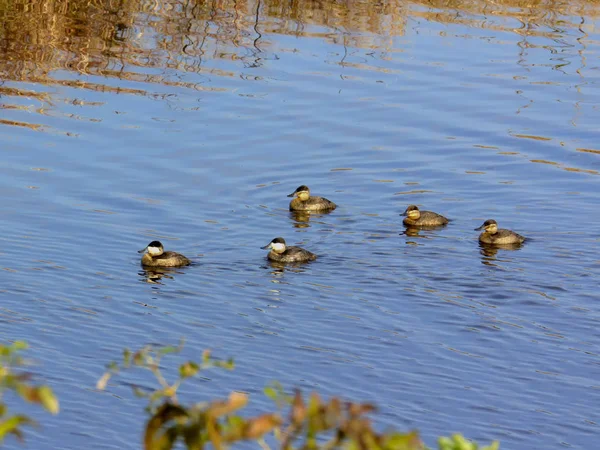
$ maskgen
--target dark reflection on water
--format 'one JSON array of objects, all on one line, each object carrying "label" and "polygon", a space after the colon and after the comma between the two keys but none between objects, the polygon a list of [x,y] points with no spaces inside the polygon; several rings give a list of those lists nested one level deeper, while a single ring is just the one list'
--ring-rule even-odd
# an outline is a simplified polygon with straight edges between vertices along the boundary
[{"label": "dark reflection on water", "polygon": [[300,211],[290,211],[289,214],[293,224],[294,228],[307,228],[311,226],[311,223],[316,224],[326,225],[326,217],[335,211],[327,211],[315,213],[316,212]]},{"label": "dark reflection on water", "polygon": [[[1,242],[0,339],[28,339],[39,377],[56,388],[63,408],[59,417],[35,417],[44,427],[27,435],[30,448],[130,448],[138,446],[144,406],[129,392],[134,376],[116,380],[105,394],[93,391],[96,379],[125,346],[188,341],[182,357],[195,360],[205,347],[222,357],[236,357],[236,372],[207,374],[181,394],[194,399],[223,395],[231,389],[248,391],[259,410],[272,406],[261,394],[263,385],[276,378],[284,384],[378,403],[382,425],[421,429],[429,444],[438,435],[458,431],[478,440],[500,439],[504,448],[595,448],[600,418],[595,395],[600,377],[598,279],[600,275],[598,105],[599,5],[583,1],[315,1],[12,1],[0,0],[0,191],[3,197]],[[139,265],[138,246],[155,238],[200,263],[179,270],[142,270]],[[473,228],[490,216],[532,238],[517,250],[479,247]],[[318,254],[318,260],[300,266],[269,263],[260,247],[277,235]],[[303,182],[340,205],[330,214],[289,213],[286,195]],[[398,214],[415,202],[454,219],[448,226],[433,230],[405,229]]]},{"label": "dark reflection on water", "polygon": [[141,276],[140,280],[144,282],[162,284],[168,280],[173,280],[179,274],[183,274],[185,269],[179,268],[161,268],[156,267],[152,268],[144,268],[137,273]]},{"label": "dark reflection on water", "polygon": [[[482,257],[482,264],[493,266],[497,266],[496,262],[511,262],[512,260],[510,252],[518,251],[524,244],[516,244],[492,245],[484,244],[480,242],[480,250]],[[501,258],[497,258],[500,251],[500,255],[504,257]]]}]

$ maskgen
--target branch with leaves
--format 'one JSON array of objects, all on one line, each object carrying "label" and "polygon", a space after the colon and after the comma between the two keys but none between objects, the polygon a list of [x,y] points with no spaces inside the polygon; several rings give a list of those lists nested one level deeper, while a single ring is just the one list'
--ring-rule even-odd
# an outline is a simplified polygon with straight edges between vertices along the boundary
[{"label": "branch with leaves", "polygon": [[[200,362],[187,361],[179,366],[178,377],[169,384],[161,370],[160,361],[164,355],[180,352],[184,346],[181,342],[177,347],[158,347],[147,346],[135,353],[125,350],[122,364],[111,363],[97,385],[98,389],[105,389],[110,378],[125,369],[138,368],[151,371],[157,379],[158,386],[153,392],[146,392],[134,387],[136,394],[147,398],[149,402],[146,409],[150,414],[144,433],[144,450],[170,450],[178,443],[183,443],[188,450],[202,450],[209,444],[216,450],[225,450],[236,442],[254,440],[265,450],[271,449],[267,441],[281,450],[427,450],[416,432],[402,433],[391,431],[380,433],[373,428],[368,415],[376,409],[370,403],[354,403],[334,397],[325,401],[316,393],[311,394],[306,401],[298,389],[293,396],[287,395],[281,385],[276,383],[265,389],[265,394],[275,402],[275,411],[252,417],[243,417],[238,413],[248,404],[248,394],[233,391],[227,399],[186,405],[181,403],[177,396],[177,391],[186,379],[196,376],[203,370],[211,368],[234,369],[233,360],[223,361],[213,359],[209,351],[205,351]],[[479,450],[478,446],[459,435],[455,435],[450,438],[441,438],[438,443],[440,450]],[[498,450],[499,444],[495,442],[489,446],[480,450]]]},{"label": "branch with leaves", "polygon": [[24,437],[22,426],[27,425],[35,425],[34,421],[25,415],[19,414],[11,415],[2,397],[6,391],[13,391],[26,402],[38,404],[53,414],[57,414],[59,410],[59,403],[51,388],[45,385],[36,386],[31,383],[31,374],[22,370],[27,366],[27,362],[20,354],[29,347],[23,341],[17,341],[10,345],[0,345],[0,445],[7,435],[14,435],[17,439],[22,441]]}]

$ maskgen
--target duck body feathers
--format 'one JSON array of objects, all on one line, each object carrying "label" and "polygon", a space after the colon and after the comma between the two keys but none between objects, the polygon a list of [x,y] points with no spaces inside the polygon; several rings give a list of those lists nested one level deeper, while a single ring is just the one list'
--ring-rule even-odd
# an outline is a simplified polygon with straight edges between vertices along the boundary
[{"label": "duck body feathers", "polygon": [[152,267],[179,267],[188,265],[192,262],[186,257],[176,252],[171,251],[167,251],[157,256],[152,256],[148,253],[145,253],[142,258],[141,263],[143,266]]},{"label": "duck body feathers", "polygon": [[278,253],[272,250],[268,254],[268,258],[270,261],[287,263],[290,262],[304,262],[316,260],[317,256],[316,255],[304,249],[297,247],[291,246],[293,247],[287,247],[285,251],[281,253]]},{"label": "duck body feathers", "polygon": [[331,201],[325,198],[317,196],[310,196],[307,200],[303,201],[298,198],[294,198],[290,203],[289,207],[290,211],[330,211],[335,209],[337,205]]},{"label": "duck body feathers", "polygon": [[515,244],[520,244],[524,242],[525,238],[517,233],[507,229],[498,229],[496,233],[493,234],[486,232],[481,233],[479,237],[479,241],[484,244],[498,245]]},{"label": "duck body feathers", "polygon": [[409,217],[405,217],[403,220],[403,224],[407,226],[415,227],[419,227],[438,226],[445,225],[450,221],[445,217],[432,211],[420,211],[420,215],[419,219],[412,219]]}]

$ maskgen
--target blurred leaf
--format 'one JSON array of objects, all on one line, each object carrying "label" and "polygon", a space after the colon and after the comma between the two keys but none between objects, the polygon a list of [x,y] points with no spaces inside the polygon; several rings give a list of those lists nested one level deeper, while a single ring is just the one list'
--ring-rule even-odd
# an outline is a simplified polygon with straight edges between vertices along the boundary
[{"label": "blurred leaf", "polygon": [[246,429],[243,437],[246,439],[250,439],[255,440],[261,437],[265,434],[271,432],[275,428],[281,425],[282,421],[278,414],[265,414],[259,417],[249,420],[247,423]]},{"label": "blurred leaf", "polygon": [[97,382],[96,387],[99,390],[104,390],[112,374],[109,372],[105,372],[102,376]]},{"label": "blurred leaf", "polygon": [[291,418],[291,423],[298,427],[305,419],[306,417],[306,407],[301,393],[298,389],[296,391],[292,405],[290,414]]},{"label": "blurred leaf", "polygon": [[18,438],[22,438],[21,432],[19,431],[19,427],[26,424],[30,425],[35,423],[32,420],[25,416],[21,415],[16,415],[4,421],[0,422],[0,444],[4,438],[8,434],[14,434]]},{"label": "blurred leaf", "polygon": [[198,373],[200,369],[197,363],[196,363],[192,361],[188,361],[180,366],[179,371],[180,377],[183,378],[187,378],[195,376]]},{"label": "blurred leaf", "polygon": [[149,397],[149,394],[145,391],[136,386],[133,386],[132,389],[133,391],[135,396],[139,398],[144,398]]},{"label": "blurred leaf", "polygon": [[247,394],[242,393],[238,392],[232,392],[229,397],[227,401],[217,401],[212,403],[209,408],[208,412],[210,416],[215,418],[223,416],[231,413],[243,407],[247,404],[248,398]]},{"label": "blurred leaf", "polygon": [[144,348],[144,349],[136,351],[133,356],[132,360],[134,365],[139,366],[143,364],[145,360],[145,357],[147,353],[147,349]]},{"label": "blurred leaf", "polygon": [[276,401],[278,396],[278,394],[276,390],[272,387],[268,386],[266,387],[265,387],[263,391],[265,395],[271,399],[271,400]]},{"label": "blurred leaf", "polygon": [[413,431],[405,434],[401,433],[392,433],[386,437],[384,447],[388,448],[392,448],[395,450],[420,450],[425,448],[421,440],[417,431]]},{"label": "blurred leaf", "polygon": [[164,355],[174,353],[178,353],[183,349],[184,345],[184,341],[180,339],[180,343],[176,346],[167,346],[161,347],[155,351],[159,355]]},{"label": "blurred leaf", "polygon": [[375,411],[376,410],[375,406],[367,403],[363,404],[356,403],[352,403],[350,406],[349,413],[354,416],[358,416]]},{"label": "blurred leaf", "polygon": [[126,369],[127,368],[131,365],[132,356],[132,352],[127,348],[126,347],[123,351],[123,365]]},{"label": "blurred leaf", "polygon": [[153,403],[161,399],[162,398],[168,398],[170,399],[174,394],[174,390],[170,387],[169,387],[162,389],[158,389],[152,392],[149,396],[150,401]]},{"label": "blurred leaf", "polygon": [[[179,418],[187,417],[187,413],[185,409],[177,405],[174,405],[170,403],[164,403],[150,419],[147,424],[144,435],[144,446],[145,450],[161,450],[173,448],[172,446],[175,441],[176,436],[172,433],[161,433],[162,428],[173,420]],[[172,445],[168,447],[169,442]]]},{"label": "blurred leaf", "polygon": [[25,350],[29,347],[27,343],[24,341],[14,341],[11,346],[12,350],[16,352],[20,351]]},{"label": "blurred leaf", "polygon": [[50,387],[44,385],[38,388],[38,393],[41,403],[49,412],[53,414],[57,414],[60,408],[59,406],[59,402],[57,398]]},{"label": "blurred leaf", "polygon": [[452,450],[454,446],[454,445],[451,439],[447,437],[440,437],[438,440],[438,444],[439,450]]}]

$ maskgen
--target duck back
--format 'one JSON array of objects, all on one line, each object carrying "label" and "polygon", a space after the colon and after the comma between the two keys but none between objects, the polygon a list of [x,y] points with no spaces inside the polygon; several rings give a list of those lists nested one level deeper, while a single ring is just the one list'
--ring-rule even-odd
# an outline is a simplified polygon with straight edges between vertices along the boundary
[{"label": "duck back", "polygon": [[330,211],[335,209],[337,205],[331,201],[325,198],[316,196],[310,196],[307,201],[303,201],[298,198],[293,199],[290,203],[289,207],[290,211]]},{"label": "duck back", "polygon": [[269,260],[277,262],[299,262],[314,261],[317,257],[316,255],[306,250],[299,247],[289,247],[282,253],[277,253],[273,251],[269,252],[268,257]]},{"label": "duck back", "polygon": [[500,245],[511,244],[520,244],[524,242],[525,238],[517,233],[510,230],[504,229],[498,229],[497,233],[492,234],[485,232],[481,233],[479,237],[479,241],[485,244],[496,244]]},{"label": "duck back", "polygon": [[447,218],[441,215],[434,212],[428,211],[420,211],[420,217],[418,220],[414,220],[407,217],[403,220],[404,225],[417,227],[422,226],[438,226],[445,225],[449,222]]},{"label": "duck back", "polygon": [[154,257],[147,253],[143,255],[141,263],[145,266],[152,267],[177,267],[189,265],[192,262],[186,257],[176,252],[171,251],[167,251],[160,255]]}]

